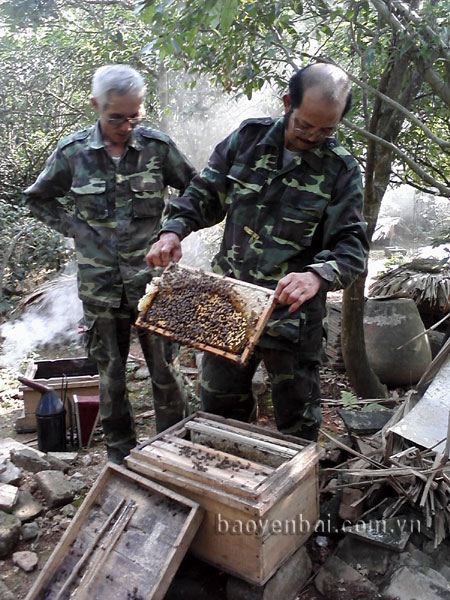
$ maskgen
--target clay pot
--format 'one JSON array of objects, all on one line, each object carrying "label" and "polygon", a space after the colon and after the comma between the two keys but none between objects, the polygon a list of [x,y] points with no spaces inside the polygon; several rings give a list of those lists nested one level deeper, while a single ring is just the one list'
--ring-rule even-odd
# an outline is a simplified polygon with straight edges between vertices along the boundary
[{"label": "clay pot", "polygon": [[367,357],[372,368],[382,382],[391,386],[409,386],[417,383],[431,362],[432,358],[428,336],[424,335],[400,349],[397,349],[415,336],[426,331],[414,300],[407,298],[386,299],[382,298],[371,298],[366,301],[364,316],[364,329]]}]

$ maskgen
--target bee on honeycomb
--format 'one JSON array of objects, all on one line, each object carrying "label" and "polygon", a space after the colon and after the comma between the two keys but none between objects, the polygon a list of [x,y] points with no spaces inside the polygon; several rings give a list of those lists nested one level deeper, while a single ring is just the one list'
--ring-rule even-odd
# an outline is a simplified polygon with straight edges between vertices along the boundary
[{"label": "bee on honeycomb", "polygon": [[242,351],[256,323],[257,317],[253,311],[247,311],[232,284],[222,279],[209,276],[201,272],[192,272],[173,265],[165,270],[163,276],[156,282],[156,290],[149,305],[139,307],[143,312],[143,320],[150,325],[170,332],[172,338],[182,343],[189,344],[195,342],[236,354]]}]

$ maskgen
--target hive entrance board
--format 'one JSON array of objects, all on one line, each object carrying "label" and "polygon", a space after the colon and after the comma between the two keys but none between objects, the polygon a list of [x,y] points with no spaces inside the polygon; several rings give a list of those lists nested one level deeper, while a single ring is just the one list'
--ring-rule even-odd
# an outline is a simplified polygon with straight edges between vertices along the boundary
[{"label": "hive entrance board", "polygon": [[198,504],[121,467],[109,464],[103,471],[35,583],[26,600],[90,600],[94,598],[113,600],[162,600],[179,565],[202,519],[203,512]]},{"label": "hive entrance board", "polygon": [[150,331],[170,338],[180,343],[221,356],[242,364],[247,361],[269,318],[274,306],[274,292],[265,288],[198,269],[172,264],[164,270],[161,277],[153,279],[139,305],[139,316],[135,324]]}]

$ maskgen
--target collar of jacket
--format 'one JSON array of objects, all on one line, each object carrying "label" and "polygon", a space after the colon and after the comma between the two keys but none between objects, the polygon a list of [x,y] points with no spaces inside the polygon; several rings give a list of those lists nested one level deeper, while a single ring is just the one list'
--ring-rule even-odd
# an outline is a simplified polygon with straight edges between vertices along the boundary
[{"label": "collar of jacket", "polygon": [[[319,146],[310,150],[304,150],[299,152],[299,156],[313,169],[318,172],[322,171],[323,165],[323,158],[328,148],[332,149],[338,145],[338,143],[333,137],[328,138]],[[266,145],[274,147],[276,153],[279,154],[284,148],[284,134],[285,130],[284,123],[284,116],[274,121],[257,145]]]},{"label": "collar of jacket", "polygon": [[[95,125],[92,129],[90,136],[89,144],[90,148],[94,149],[98,149],[105,148],[106,145],[103,139],[100,127],[100,123],[98,120]],[[136,134],[137,128],[132,130],[130,138],[127,141],[126,145],[133,147],[140,151],[141,145],[137,138]]]}]

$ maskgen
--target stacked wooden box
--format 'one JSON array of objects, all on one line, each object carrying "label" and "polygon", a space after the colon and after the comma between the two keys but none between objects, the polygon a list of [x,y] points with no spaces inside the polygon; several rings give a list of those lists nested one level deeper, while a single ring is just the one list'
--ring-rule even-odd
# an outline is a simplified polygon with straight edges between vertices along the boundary
[{"label": "stacked wooden box", "polygon": [[126,462],[129,468],[196,502],[204,508],[205,515],[191,546],[192,552],[202,559],[252,584],[263,585],[278,569],[308,538],[314,530],[319,514],[318,495],[318,462],[321,452],[318,445],[239,422],[199,412],[132,451]]}]

